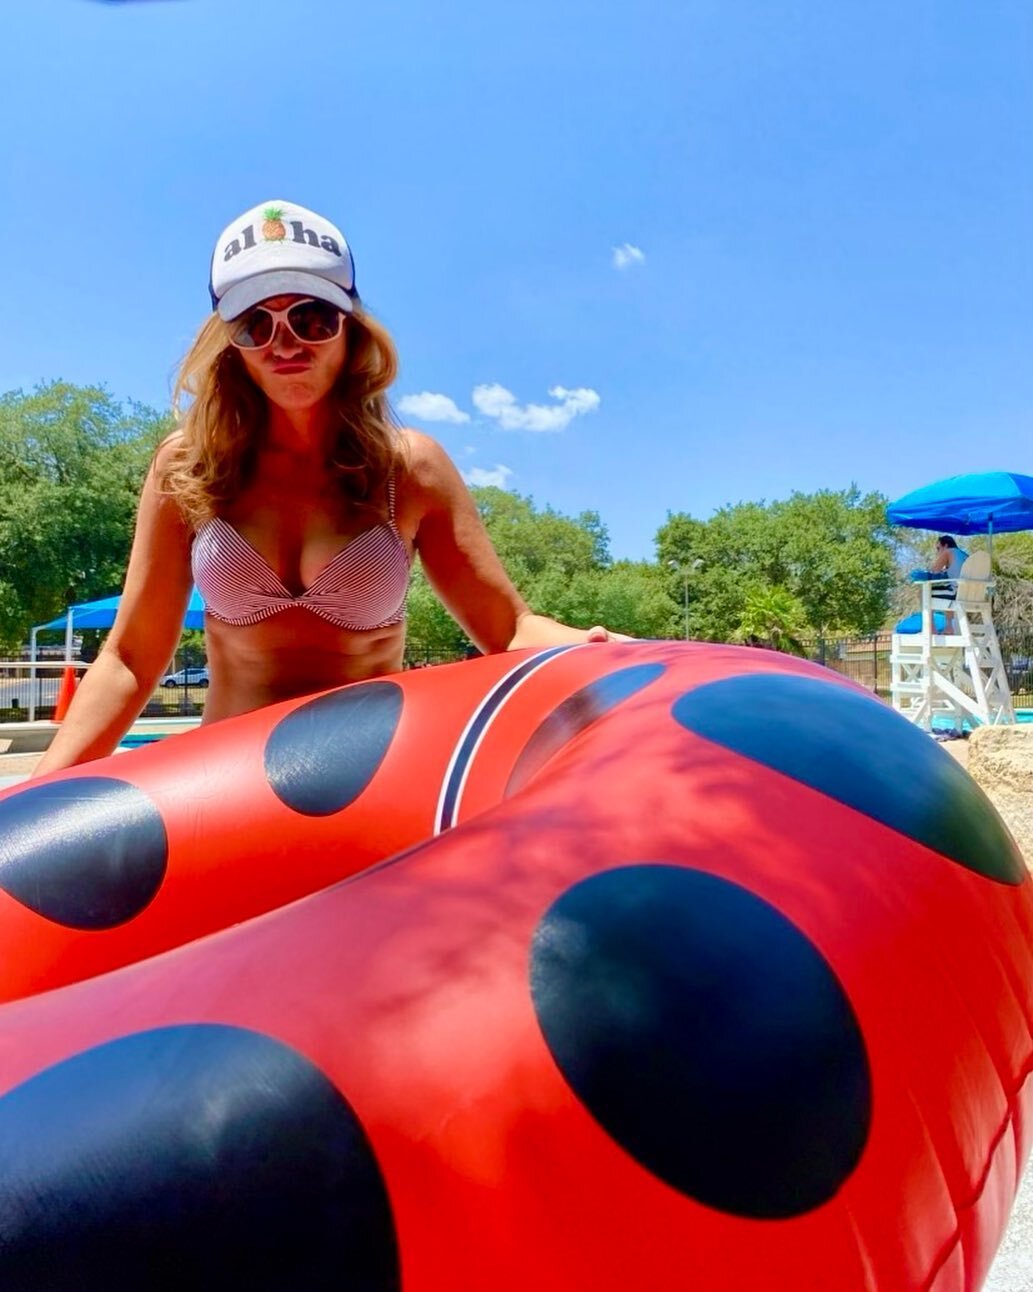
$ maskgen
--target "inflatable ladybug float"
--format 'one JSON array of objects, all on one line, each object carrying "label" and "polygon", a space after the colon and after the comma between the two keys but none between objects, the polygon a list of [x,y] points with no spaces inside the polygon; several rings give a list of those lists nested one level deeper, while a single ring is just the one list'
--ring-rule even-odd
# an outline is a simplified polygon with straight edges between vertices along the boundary
[{"label": "inflatable ladybug float", "polygon": [[517,652],[365,682],[261,711],[7,791],[0,808],[0,1289],[346,1289],[350,1292],[761,1292],[975,1292],[991,1264],[1031,1142],[1033,890],[1015,845],[987,800],[948,754],[861,689],[816,667],[769,652],[683,643],[631,643]]}]

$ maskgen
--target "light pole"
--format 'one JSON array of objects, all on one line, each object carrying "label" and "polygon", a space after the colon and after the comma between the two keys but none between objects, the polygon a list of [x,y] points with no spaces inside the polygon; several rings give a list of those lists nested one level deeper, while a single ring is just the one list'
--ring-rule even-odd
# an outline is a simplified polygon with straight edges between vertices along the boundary
[{"label": "light pole", "polygon": [[687,642],[690,638],[689,597],[689,582],[690,574],[698,572],[704,564],[702,558],[696,558],[688,565],[683,565],[673,560],[668,561],[668,565],[681,573],[683,579],[684,599],[684,610],[685,622],[684,635]]}]

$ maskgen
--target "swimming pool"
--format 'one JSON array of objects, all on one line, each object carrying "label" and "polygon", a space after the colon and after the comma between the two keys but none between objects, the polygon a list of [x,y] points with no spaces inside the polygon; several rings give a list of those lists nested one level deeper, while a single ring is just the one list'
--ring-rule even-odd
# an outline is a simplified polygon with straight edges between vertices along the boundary
[{"label": "swimming pool", "polygon": [[[933,729],[937,731],[952,730],[956,727],[954,721],[946,715],[935,715],[932,724]],[[1016,723],[1021,724],[1033,723],[1033,709],[1020,709],[1015,711]],[[983,724],[973,724],[967,719],[962,722],[962,731],[970,732],[976,727]]]},{"label": "swimming pool", "polygon": [[129,732],[123,737],[118,746],[118,750],[127,750],[136,748],[163,740],[169,733],[139,733]]}]

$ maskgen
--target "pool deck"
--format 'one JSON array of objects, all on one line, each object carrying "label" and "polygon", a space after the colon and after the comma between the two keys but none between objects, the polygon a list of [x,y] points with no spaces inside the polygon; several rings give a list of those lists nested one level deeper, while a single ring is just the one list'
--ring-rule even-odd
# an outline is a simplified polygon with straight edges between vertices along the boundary
[{"label": "pool deck", "polygon": [[[58,730],[58,726],[50,722],[7,724],[0,726],[0,790],[16,784],[30,775]],[[155,719],[138,719],[126,735],[158,737],[180,734],[199,726],[198,718],[159,718]]]}]

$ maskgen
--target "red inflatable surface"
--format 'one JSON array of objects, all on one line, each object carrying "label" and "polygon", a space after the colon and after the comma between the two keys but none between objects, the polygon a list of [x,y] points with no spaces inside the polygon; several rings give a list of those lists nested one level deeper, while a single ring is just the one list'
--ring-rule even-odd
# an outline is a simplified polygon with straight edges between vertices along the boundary
[{"label": "red inflatable surface", "polygon": [[522,652],[381,679],[259,712],[11,791],[0,798],[0,1286],[7,1290],[181,1287],[439,1292],[704,1289],[708,1292],[975,1292],[991,1263],[1029,1150],[1033,903],[1022,859],[986,799],[945,751],[868,695],[818,668],[759,651],[663,642]]}]

